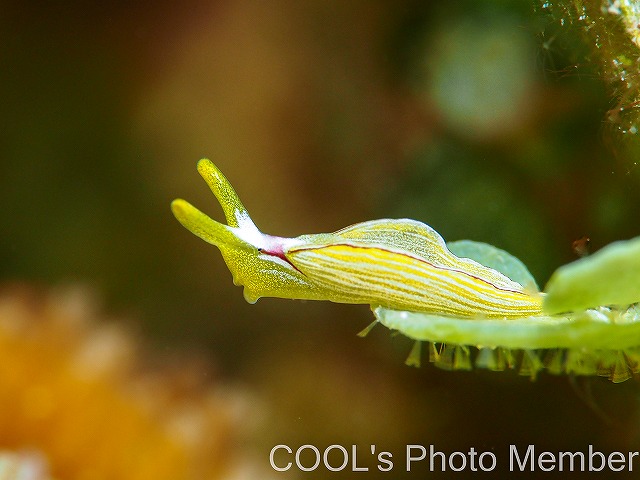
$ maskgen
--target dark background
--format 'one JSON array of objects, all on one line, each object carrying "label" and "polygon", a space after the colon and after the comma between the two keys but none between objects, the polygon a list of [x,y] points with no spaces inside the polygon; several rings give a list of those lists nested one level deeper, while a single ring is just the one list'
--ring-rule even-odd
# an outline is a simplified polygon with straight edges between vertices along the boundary
[{"label": "dark background", "polygon": [[[261,230],[283,236],[336,230],[353,223],[376,218],[410,217],[429,223],[449,241],[464,238],[488,242],[519,256],[543,287],[553,269],[576,258],[570,244],[586,234],[595,250],[612,241],[638,235],[639,180],[633,111],[636,71],[624,88],[607,68],[618,48],[633,53],[636,47],[622,29],[609,28],[615,17],[598,18],[610,33],[606,49],[595,49],[593,38],[561,3],[553,9],[526,2],[447,2],[231,1],[179,3],[67,2],[47,6],[7,1],[0,7],[0,280],[46,286],[79,283],[99,291],[109,311],[127,313],[161,353],[192,349],[207,357],[223,380],[251,391],[265,414],[253,440],[265,463],[274,444],[375,445],[400,455],[407,443],[434,444],[443,451],[492,450],[503,467],[510,444],[535,444],[538,449],[585,451],[590,443],[602,451],[640,450],[637,382],[614,384],[604,379],[575,380],[542,374],[533,382],[512,372],[442,372],[427,364],[416,370],[403,364],[412,342],[378,327],[364,340],[354,335],[373,319],[367,307],[263,298],[255,305],[246,304],[217,251],[183,229],[170,214],[169,201],[181,196],[220,220],[221,211],[194,167],[200,157],[210,157],[230,179]],[[418,478],[426,470],[405,474],[397,464],[392,478]],[[347,474],[320,473],[300,478],[348,478]],[[612,115],[622,105],[625,115]]]}]

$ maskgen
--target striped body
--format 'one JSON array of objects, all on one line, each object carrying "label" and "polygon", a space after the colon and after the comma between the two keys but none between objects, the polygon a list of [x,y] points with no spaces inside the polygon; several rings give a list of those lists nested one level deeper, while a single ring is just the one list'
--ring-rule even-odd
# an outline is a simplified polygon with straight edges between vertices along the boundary
[{"label": "striped body", "polygon": [[541,310],[541,298],[524,292],[522,286],[504,277],[496,281],[495,275],[490,279],[481,276],[482,270],[491,270],[478,264],[473,273],[448,266],[437,266],[424,259],[406,252],[375,246],[367,246],[344,243],[324,246],[306,246],[294,247],[287,252],[286,257],[293,265],[315,283],[338,294],[352,298],[352,303],[364,303],[392,309],[422,312],[435,312],[467,317],[522,317],[539,314]]}]

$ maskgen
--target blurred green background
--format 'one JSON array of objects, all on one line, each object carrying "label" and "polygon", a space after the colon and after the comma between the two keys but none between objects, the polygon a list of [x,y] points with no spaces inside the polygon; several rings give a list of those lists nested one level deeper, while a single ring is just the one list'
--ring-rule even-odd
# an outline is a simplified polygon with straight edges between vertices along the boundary
[{"label": "blurred green background", "polygon": [[[542,374],[535,383],[511,373],[439,371],[428,365],[416,370],[402,364],[412,342],[378,327],[364,340],[354,335],[373,319],[367,307],[265,299],[248,306],[217,251],[183,229],[170,214],[169,201],[181,196],[220,220],[221,210],[194,168],[198,158],[209,157],[228,175],[261,230],[283,236],[336,230],[355,222],[384,217],[410,217],[429,223],[448,240],[467,238],[491,243],[520,257],[543,286],[553,269],[574,259],[571,242],[587,234],[594,248],[640,234],[637,220],[640,198],[637,141],[632,133],[637,71],[624,90],[606,67],[618,48],[633,53],[637,47],[622,29],[609,28],[614,16],[599,19],[610,36],[599,51],[568,7],[525,2],[319,1],[190,1],[178,3],[72,2],[45,6],[5,0],[0,8],[0,198],[3,216],[0,243],[0,274],[3,282],[21,281],[45,286],[72,283],[88,284],[101,293],[110,311],[128,313],[162,352],[190,349],[206,354],[224,380],[254,392],[266,414],[253,439],[266,464],[273,444],[376,445],[400,456],[405,443],[434,444],[443,451],[492,450],[503,464],[511,442],[553,450],[585,450],[590,443],[603,451],[640,449],[637,382],[615,385],[597,377],[583,382]],[[393,478],[415,478],[426,470],[406,473],[397,465]],[[630,106],[631,116],[612,115],[620,107]],[[326,478],[322,470],[299,478]]]}]

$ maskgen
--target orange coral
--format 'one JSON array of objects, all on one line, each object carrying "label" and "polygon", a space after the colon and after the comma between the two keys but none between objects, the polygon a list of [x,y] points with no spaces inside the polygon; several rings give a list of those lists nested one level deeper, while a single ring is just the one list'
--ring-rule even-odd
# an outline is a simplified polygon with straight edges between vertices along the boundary
[{"label": "orange coral", "polygon": [[228,390],[204,385],[198,380],[206,374],[191,362],[171,370],[145,369],[141,364],[140,349],[127,331],[118,324],[98,322],[87,295],[78,289],[45,296],[35,294],[28,289],[11,287],[0,292],[0,451],[33,452],[43,458],[54,478],[86,480],[109,479],[184,479],[225,478],[237,465],[233,431],[239,423]]}]

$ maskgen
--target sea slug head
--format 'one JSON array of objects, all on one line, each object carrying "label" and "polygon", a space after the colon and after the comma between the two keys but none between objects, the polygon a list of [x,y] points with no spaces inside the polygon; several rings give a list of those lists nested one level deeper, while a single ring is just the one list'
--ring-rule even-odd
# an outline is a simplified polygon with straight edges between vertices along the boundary
[{"label": "sea slug head", "polygon": [[234,284],[244,286],[245,299],[251,303],[264,296],[285,298],[326,299],[325,294],[311,283],[286,260],[284,253],[290,246],[299,244],[301,240],[268,235],[263,233],[258,229],[230,183],[218,168],[209,159],[203,159],[198,162],[198,171],[208,185],[222,207],[227,223],[223,224],[214,220],[186,201],[181,199],[174,200],[171,205],[174,216],[187,229],[205,241],[219,248],[227,265],[233,276]]}]

